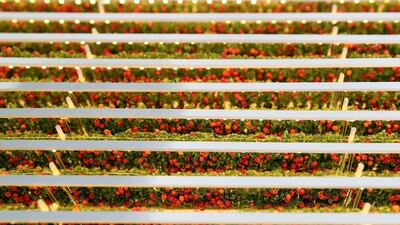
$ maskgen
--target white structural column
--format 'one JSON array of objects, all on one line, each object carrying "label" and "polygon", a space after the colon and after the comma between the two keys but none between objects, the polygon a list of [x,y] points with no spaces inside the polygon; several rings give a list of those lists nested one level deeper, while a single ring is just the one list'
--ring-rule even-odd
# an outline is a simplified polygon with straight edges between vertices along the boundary
[{"label": "white structural column", "polygon": [[0,42],[11,43],[9,42],[38,43],[60,42],[79,43],[97,43],[95,42],[108,43],[116,42],[119,43],[177,43],[175,42],[184,43],[246,43],[285,44],[289,43],[296,44],[400,44],[400,35],[329,35],[307,34],[172,34],[148,33],[132,33],[128,34],[118,33],[101,33],[97,34],[85,33],[46,33],[46,36],[41,33],[0,33]]},{"label": "white structural column", "polygon": [[89,151],[93,150],[100,151],[114,150],[123,151],[170,151],[201,152],[205,151],[216,152],[236,152],[241,153],[245,152],[270,153],[366,153],[370,154],[385,153],[400,153],[400,143],[316,143],[294,142],[235,142],[213,141],[139,141],[117,140],[0,140],[0,151],[25,150],[45,150],[50,151],[55,149],[60,150],[67,150],[76,151],[74,150]]},{"label": "white structural column", "polygon": [[313,110],[229,110],[207,109],[145,109],[123,108],[5,108],[0,110],[0,118],[131,118],[154,119],[164,118],[165,119],[245,119],[278,120],[347,120],[351,121],[368,120],[400,120],[400,111],[335,111]]},{"label": "white structural column", "polygon": [[399,177],[366,177],[318,176],[279,176],[275,177],[263,176],[131,176],[73,175],[62,175],[58,176],[44,175],[0,175],[0,186],[33,186],[44,187],[48,186],[61,187],[67,186],[72,187],[111,187],[160,188],[166,187],[183,188],[276,188],[289,189],[293,188],[338,189],[353,189],[364,188],[387,189],[400,189],[400,181]]},{"label": "white structural column", "polygon": [[110,211],[57,211],[53,212],[25,211],[14,210],[12,211],[0,211],[0,222],[3,223],[105,223],[126,223],[141,224],[145,223],[152,224],[249,224],[287,224],[310,225],[349,225],[360,224],[383,225],[397,225],[400,220],[400,213],[371,213],[367,214],[353,213],[278,213],[256,212],[216,212],[206,211],[202,212],[184,211],[148,211],[144,212]]},{"label": "white structural column", "polygon": [[282,59],[133,59],[97,58],[93,59],[81,58],[35,58],[13,57],[0,57],[0,66],[20,66],[39,67],[87,67],[110,68],[198,68],[335,68],[339,67],[352,68],[364,68],[387,67],[400,67],[400,58],[358,58],[338,59],[334,58],[326,59],[294,59],[290,58]]},{"label": "white structural column", "polygon": [[340,83],[318,82],[280,83],[282,82],[267,83],[263,82],[251,83],[110,83],[95,83],[85,82],[81,83],[73,82],[0,82],[0,92],[21,91],[46,92],[65,92],[69,91],[76,92],[279,92],[283,91],[288,92],[296,91],[301,92],[344,92],[385,91],[400,91],[400,82],[352,82]]},{"label": "white structural column", "polygon": [[177,22],[181,23],[188,22],[224,22],[228,21],[235,22],[245,21],[250,22],[255,22],[259,21],[264,22],[304,22],[302,21],[311,22],[346,22],[350,21],[355,22],[361,22],[365,21],[376,22],[398,22],[400,17],[400,13],[392,12],[371,13],[363,12],[341,13],[255,13],[103,13],[49,12],[3,12],[0,12],[0,20],[6,20],[29,21],[27,20],[42,21],[47,20],[57,22],[61,20],[65,22],[73,22],[77,20],[81,22],[118,22],[122,21],[127,22]]}]

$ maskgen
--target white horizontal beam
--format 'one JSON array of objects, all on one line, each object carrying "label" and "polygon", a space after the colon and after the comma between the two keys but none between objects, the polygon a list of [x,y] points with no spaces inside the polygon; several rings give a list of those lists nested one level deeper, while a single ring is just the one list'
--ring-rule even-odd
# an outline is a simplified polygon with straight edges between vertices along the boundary
[{"label": "white horizontal beam", "polygon": [[268,153],[358,153],[371,154],[386,153],[400,153],[400,143],[328,143],[280,142],[231,142],[209,141],[139,141],[117,140],[26,140],[0,140],[0,150],[28,150],[32,151],[39,150],[69,150],[73,151],[77,150],[86,151],[90,151],[94,150],[101,151],[113,150],[122,151],[168,151],[203,152],[207,151],[214,152],[236,152],[241,153],[245,152]]},{"label": "white horizontal beam", "polygon": [[122,21],[127,22],[177,22],[181,23],[186,22],[224,22],[228,21],[235,22],[245,21],[250,22],[255,22],[259,21],[266,22],[300,22],[304,21],[309,22],[319,21],[324,22],[345,22],[349,21],[358,22],[367,21],[374,22],[393,21],[398,22],[400,17],[400,13],[392,12],[371,13],[365,12],[337,13],[102,13],[50,12],[6,12],[4,11],[0,13],[0,20],[5,20],[10,21],[14,20],[21,21],[29,21],[27,20],[42,21],[46,20],[57,22],[61,20],[65,22],[73,22],[77,20],[81,22],[118,22]]},{"label": "white horizontal beam", "polygon": [[222,119],[277,120],[346,120],[350,121],[369,120],[400,120],[400,111],[345,111],[301,110],[231,110],[209,109],[145,109],[123,108],[2,108],[0,111],[0,118],[131,118],[154,119],[164,118],[165,119]]},{"label": "white horizontal beam", "polygon": [[0,42],[10,43],[11,42],[36,43],[62,42],[77,43],[93,43],[97,42],[106,43],[110,43],[114,42],[121,43],[173,43],[177,42],[182,43],[266,43],[275,44],[277,43],[318,44],[400,44],[400,35],[329,35],[307,34],[180,34],[138,33],[125,34],[115,33],[100,34],[80,33],[46,33],[46,36],[41,33],[0,33]]},{"label": "white horizontal beam", "polygon": [[284,91],[289,92],[293,91],[304,92],[339,92],[392,91],[400,91],[400,82],[356,82],[338,83],[318,82],[296,83],[247,83],[96,83],[58,82],[0,82],[0,92],[21,91],[44,92],[66,92],[70,91],[77,92],[277,92]]},{"label": "white horizontal beam", "polygon": [[187,176],[126,176],[82,175],[62,175],[58,176],[46,175],[0,175],[0,186],[32,186],[45,187],[49,186],[60,187],[68,186],[69,187],[109,187],[162,188],[170,187],[179,188],[279,188],[283,189],[300,188],[329,189],[353,189],[363,188],[386,189],[400,189],[400,181],[399,177],[352,177],[330,176],[323,177],[317,176],[279,176],[275,177],[263,176],[205,176]]},{"label": "white horizontal beam", "polygon": [[291,58],[281,59],[153,59],[99,58],[94,59],[80,58],[48,58],[0,57],[0,66],[16,66],[20,67],[24,66],[35,67],[83,67],[112,68],[200,68],[335,68],[339,67],[352,68],[364,68],[387,67],[400,67],[400,58],[360,58],[338,59],[334,58],[326,59],[317,58],[313,59],[295,59]]},{"label": "white horizontal beam", "polygon": [[253,212],[205,211],[201,212],[189,211],[141,211],[143,212],[127,211],[52,211],[48,212],[12,210],[13,211],[0,211],[0,223],[78,223],[125,224],[131,223],[132,224],[275,224],[322,225],[358,225],[362,224],[381,225],[397,225],[400,220],[400,213],[371,213],[367,214],[353,213],[285,213]]}]

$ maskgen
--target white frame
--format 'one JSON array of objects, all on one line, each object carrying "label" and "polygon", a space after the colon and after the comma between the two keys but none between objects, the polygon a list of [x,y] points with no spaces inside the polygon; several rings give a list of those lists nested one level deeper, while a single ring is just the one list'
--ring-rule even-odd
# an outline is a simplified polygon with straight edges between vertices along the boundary
[{"label": "white frame", "polygon": [[53,67],[98,68],[137,68],[141,69],[148,68],[155,68],[159,69],[166,68],[250,68],[336,68],[340,67],[351,68],[364,68],[387,67],[400,67],[400,58],[356,58],[340,59],[336,58],[296,59],[291,58],[279,59],[132,59],[124,58],[120,59],[110,58],[97,58],[93,59],[83,58],[29,58],[19,57],[0,57],[0,66],[37,67]]},{"label": "white frame", "polygon": [[28,186],[45,187],[49,186],[56,187],[121,187],[148,188],[167,188],[171,187],[178,188],[279,188],[283,189],[302,188],[327,189],[358,189],[363,188],[386,189],[400,189],[400,181],[399,177],[354,177],[332,176],[231,176],[155,176],[151,175],[145,176],[95,175],[59,175],[55,176],[51,175],[0,175],[0,186]]},{"label": "white frame", "polygon": [[249,110],[246,109],[240,110],[206,109],[149,109],[127,108],[4,108],[0,110],[0,118],[130,118],[153,119],[227,119],[270,120],[345,120],[349,121],[388,120],[400,120],[400,111],[339,111],[317,110]]},{"label": "white frame", "polygon": [[105,224],[110,223],[121,223],[125,224],[130,223],[141,223],[158,224],[162,223],[175,224],[287,224],[310,225],[330,225],[334,224],[349,225],[360,224],[383,225],[397,225],[400,220],[400,213],[371,213],[367,214],[353,213],[287,213],[265,212],[252,212],[206,211],[202,212],[190,210],[186,211],[148,211],[144,212],[132,211],[64,211],[48,212],[32,211],[12,210],[10,211],[0,211],[0,222],[5,223],[101,223]]},{"label": "white frame", "polygon": [[129,22],[177,22],[181,23],[190,22],[240,22],[244,21],[249,22],[290,22],[341,22],[362,22],[366,21],[373,22],[398,22],[400,17],[400,13],[385,12],[365,13],[367,12],[345,13],[332,13],[328,12],[324,13],[86,13],[50,12],[6,12],[4,11],[0,13],[0,20],[11,21],[46,21],[58,22],[61,20],[64,22],[73,22],[77,21],[82,22]]},{"label": "white frame", "polygon": [[173,34],[151,33],[101,33],[97,34],[85,33],[46,33],[44,36],[43,33],[0,33],[0,42],[8,43],[12,42],[31,43],[65,42],[70,43],[94,43],[98,42],[105,43],[190,43],[241,43],[288,44],[288,43],[295,44],[400,44],[400,35],[337,35],[299,34]]},{"label": "white frame", "polygon": [[43,92],[105,92],[283,92],[355,92],[378,91],[400,91],[400,82],[346,82],[342,83],[332,82],[302,82],[296,83],[286,82],[280,83],[276,82],[264,83],[260,82],[256,83],[112,83],[106,82],[102,83],[86,82],[5,82],[0,82],[0,92],[22,91]]},{"label": "white frame", "polygon": [[28,151],[45,150],[50,151],[57,150],[80,151],[90,151],[94,150],[99,151],[115,150],[120,151],[167,151],[176,152],[180,151],[189,152],[204,152],[208,151],[213,152],[260,153],[344,153],[387,154],[400,152],[400,143],[324,143],[290,142],[237,142],[215,141],[159,141],[127,140],[28,140],[0,140],[0,151],[8,151],[21,150]]}]

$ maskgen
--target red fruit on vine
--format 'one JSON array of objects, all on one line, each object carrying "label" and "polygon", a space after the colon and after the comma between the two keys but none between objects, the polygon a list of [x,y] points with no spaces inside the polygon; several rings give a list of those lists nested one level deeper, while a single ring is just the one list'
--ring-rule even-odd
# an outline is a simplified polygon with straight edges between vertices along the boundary
[{"label": "red fruit on vine", "polygon": [[82,200],[82,205],[85,206],[89,203],[88,202],[87,200]]},{"label": "red fruit on vine", "polygon": [[109,135],[111,135],[111,131],[109,129],[105,129],[104,132],[104,134],[108,136]]},{"label": "red fruit on vine", "polygon": [[205,160],[206,159],[202,156],[199,157],[199,162],[203,163]]}]

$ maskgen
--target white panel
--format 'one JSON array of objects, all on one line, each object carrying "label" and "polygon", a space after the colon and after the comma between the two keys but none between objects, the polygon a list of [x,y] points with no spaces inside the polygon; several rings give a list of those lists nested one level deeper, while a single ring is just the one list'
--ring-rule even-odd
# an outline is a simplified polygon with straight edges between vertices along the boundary
[{"label": "white panel", "polygon": [[400,58],[360,58],[338,59],[295,59],[291,58],[281,59],[132,59],[98,58],[94,59],[80,58],[34,58],[12,57],[0,57],[0,66],[24,66],[39,67],[43,66],[50,67],[84,67],[115,68],[196,68],[335,68],[339,67],[354,68],[394,67],[400,67]]},{"label": "white panel", "polygon": [[133,118],[156,119],[160,118],[183,119],[253,119],[276,120],[347,120],[351,121],[362,120],[400,120],[400,111],[335,111],[313,110],[302,111],[300,110],[234,110],[202,109],[144,109],[122,108],[44,108],[5,108],[0,110],[0,118]]},{"label": "white panel", "polygon": [[272,83],[191,83],[92,83],[86,82],[82,83],[72,82],[0,82],[0,92],[19,91],[29,91],[40,92],[44,91],[53,92],[65,92],[69,91],[78,92],[277,92],[284,91],[289,92],[294,91],[303,92],[310,92],[333,91],[337,92],[364,91],[400,91],[400,82],[358,82],[336,83],[327,82],[285,83],[280,83],[276,82]]},{"label": "white panel", "polygon": [[276,177],[260,176],[115,176],[109,175],[105,176],[99,175],[62,175],[58,176],[46,175],[0,175],[0,186],[59,186],[82,187],[125,187],[148,188],[156,187],[195,188],[280,188],[284,189],[299,188],[324,188],[335,189],[364,188],[387,189],[396,189],[400,188],[400,179],[397,177],[351,177],[329,176],[324,177],[316,176],[280,176]]},{"label": "white panel", "polygon": [[81,42],[93,43],[97,42],[106,43],[116,42],[121,43],[142,43],[146,42],[151,43],[173,43],[177,42],[182,43],[189,43],[193,42],[198,43],[271,43],[269,44],[279,43],[288,44],[286,43],[309,44],[396,44],[400,44],[400,35],[328,35],[306,34],[169,34],[143,33],[133,33],[129,34],[115,33],[102,33],[98,34],[84,33],[46,33],[45,35],[42,33],[0,33],[0,42],[8,43],[13,42],[39,43],[58,42],[82,43]]},{"label": "white panel", "polygon": [[400,213],[371,213],[367,214],[353,213],[276,213],[254,212],[234,212],[220,211],[216,212],[208,211],[203,212],[185,211],[169,211],[165,212],[159,211],[135,212],[107,211],[63,211],[51,212],[29,211],[0,211],[0,222],[5,223],[101,223],[108,224],[124,223],[175,224],[287,224],[310,225],[334,225],[338,224],[345,225],[363,224],[380,225],[398,225],[400,220]]},{"label": "white panel", "polygon": [[332,22],[333,21],[346,22],[350,20],[354,22],[361,22],[365,20],[372,21],[398,21],[400,17],[400,13],[387,12],[381,13],[351,12],[353,13],[95,13],[41,12],[6,12],[4,11],[0,13],[0,20],[11,20],[16,19],[22,21],[27,21],[31,19],[35,21],[44,21],[45,19],[57,22],[61,20],[72,22],[76,20],[83,22],[87,22],[91,20],[102,22],[107,20],[111,22],[121,22],[119,21],[132,22],[138,21],[147,22],[205,22],[212,22],[210,21],[223,22],[228,21],[235,22],[239,22],[244,20],[250,22],[262,21],[267,22],[277,21],[278,22],[285,22],[289,20],[293,22],[310,21]]},{"label": "white panel", "polygon": [[252,152],[265,153],[269,152],[282,153],[363,153],[400,153],[400,143],[313,143],[293,142],[289,143],[281,142],[235,142],[203,141],[139,141],[117,140],[26,140],[0,140],[0,150],[55,150],[77,150],[88,151],[93,150],[104,151],[108,150],[131,151],[174,151],[197,152],[207,151],[216,152]]}]

